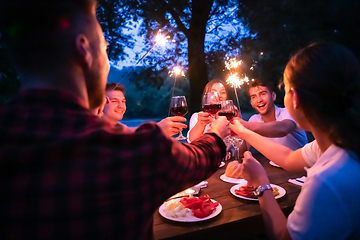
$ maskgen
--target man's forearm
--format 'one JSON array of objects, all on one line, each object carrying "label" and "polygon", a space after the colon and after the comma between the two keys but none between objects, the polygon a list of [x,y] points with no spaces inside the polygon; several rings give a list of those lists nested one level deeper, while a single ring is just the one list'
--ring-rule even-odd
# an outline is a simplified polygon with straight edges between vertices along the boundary
[{"label": "man's forearm", "polygon": [[244,124],[245,127],[263,136],[268,137],[283,137],[290,133],[291,132],[296,129],[296,125],[293,121],[292,123],[290,122],[274,121],[272,122],[263,123],[255,122],[249,122],[246,124]]}]

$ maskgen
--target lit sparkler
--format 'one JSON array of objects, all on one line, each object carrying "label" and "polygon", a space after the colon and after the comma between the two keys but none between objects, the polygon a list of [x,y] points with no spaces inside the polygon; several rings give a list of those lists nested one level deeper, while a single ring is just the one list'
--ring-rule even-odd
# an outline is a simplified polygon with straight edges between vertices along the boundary
[{"label": "lit sparkler", "polygon": [[240,109],[240,105],[237,93],[237,88],[241,88],[242,85],[246,82],[246,83],[249,81],[247,77],[246,76],[242,79],[241,79],[236,71],[237,68],[242,64],[242,60],[237,61],[236,58],[234,58],[227,61],[225,61],[225,65],[226,69],[230,70],[230,75],[226,81],[226,83],[231,85],[234,89],[236,99],[239,111],[241,111]]},{"label": "lit sparkler", "polygon": [[[174,92],[176,84],[177,76],[181,76],[185,77],[185,75],[181,67],[179,66],[174,66],[172,70],[168,72],[170,77],[174,76],[174,82],[171,98],[172,99]],[[168,116],[170,116],[170,107],[169,109]]]},{"label": "lit sparkler", "polygon": [[[152,50],[158,44],[162,46],[164,46],[166,42],[167,42],[170,37],[171,36],[164,36],[161,34],[161,30],[160,29],[155,38],[155,42],[153,46],[135,63],[135,66],[143,60],[147,54],[149,54]],[[130,73],[131,69],[121,78],[120,82]]]},{"label": "lit sparkler", "polygon": [[172,70],[168,72],[170,77],[174,76],[175,74],[175,77],[179,75],[181,76],[185,76],[185,75],[181,67],[179,66],[175,66]]},{"label": "lit sparkler", "polygon": [[234,59],[231,59],[227,61],[225,61],[225,66],[228,70],[235,69],[240,65],[242,64],[242,60],[236,61],[236,58],[232,58]]},{"label": "lit sparkler", "polygon": [[171,36],[164,36],[161,34],[161,30],[160,29],[155,38],[155,42],[153,46],[137,61],[135,65],[137,65],[140,61],[144,59],[147,54],[150,53],[153,48],[158,44],[162,46],[164,46],[170,37]]}]

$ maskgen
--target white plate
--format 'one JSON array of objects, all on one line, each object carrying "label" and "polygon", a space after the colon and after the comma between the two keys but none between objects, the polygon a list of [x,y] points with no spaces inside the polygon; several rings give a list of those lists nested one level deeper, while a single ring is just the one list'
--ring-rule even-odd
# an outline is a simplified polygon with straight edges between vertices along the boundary
[{"label": "white plate", "polygon": [[[162,204],[159,208],[159,212],[161,216],[165,218],[173,221],[182,222],[197,222],[207,220],[213,218],[219,214],[222,210],[222,205],[219,203],[214,212],[208,216],[204,218],[198,218],[192,215],[193,216],[181,217],[176,218],[169,216],[167,216],[164,211],[164,204]],[[176,201],[179,199],[173,199],[171,200],[168,201]],[[212,202],[216,202],[215,200],[211,199]]]},{"label": "white plate", "polygon": [[[245,199],[247,200],[258,201],[258,199],[256,198],[250,198],[239,195],[238,196],[235,192],[235,189],[237,189],[242,186],[245,186],[246,184],[241,183],[236,185],[235,184],[232,188],[231,186],[230,192],[235,196],[239,198]],[[279,195],[275,196],[275,199],[278,199],[282,197],[286,194],[286,190],[283,188],[279,186],[274,184],[270,184],[272,188],[273,187],[276,187],[279,191]]]},{"label": "white plate", "polygon": [[225,162],[223,160],[219,166],[219,168],[223,167],[225,164]]},{"label": "white plate", "polygon": [[226,182],[231,183],[235,183],[237,184],[245,182],[246,185],[247,183],[248,182],[244,179],[239,179],[227,177],[224,173],[223,175],[220,176],[220,179]]},{"label": "white plate", "polygon": [[273,166],[281,168],[280,166],[271,161],[268,163]]}]

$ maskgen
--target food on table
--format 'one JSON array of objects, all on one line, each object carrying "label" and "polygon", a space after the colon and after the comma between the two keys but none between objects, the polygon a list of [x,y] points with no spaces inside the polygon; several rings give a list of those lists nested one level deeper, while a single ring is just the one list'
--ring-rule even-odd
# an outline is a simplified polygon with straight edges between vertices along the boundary
[{"label": "food on table", "polygon": [[164,203],[164,213],[169,216],[176,218],[180,218],[181,217],[185,218],[192,215],[198,218],[204,218],[208,216],[214,212],[216,208],[219,204],[218,202],[214,202],[207,196],[194,197],[192,196],[170,201]]},{"label": "food on table", "polygon": [[228,163],[227,167],[225,171],[225,176],[232,178],[240,179],[242,177],[240,176],[241,170],[241,164],[236,160],[233,161]]},{"label": "food on table", "polygon": [[180,199],[176,199],[174,200],[165,202],[164,205],[164,212],[167,216],[175,218],[184,218],[192,215],[192,213],[190,209],[184,207],[184,206],[180,201]]},{"label": "food on table", "polygon": [[255,198],[254,192],[255,188],[253,186],[245,185],[246,186],[242,186],[237,189],[235,189],[235,194],[245,197],[250,198]]},{"label": "food on table", "polygon": [[276,196],[280,194],[279,191],[279,189],[275,187],[272,187],[273,192],[274,196]]},{"label": "food on table", "polygon": [[[253,186],[245,185],[246,186],[242,186],[237,189],[235,189],[235,194],[245,197],[250,198],[256,198],[254,194],[254,192],[255,188]],[[274,196],[280,195],[279,194],[279,189],[275,187],[272,187],[272,189]]]}]

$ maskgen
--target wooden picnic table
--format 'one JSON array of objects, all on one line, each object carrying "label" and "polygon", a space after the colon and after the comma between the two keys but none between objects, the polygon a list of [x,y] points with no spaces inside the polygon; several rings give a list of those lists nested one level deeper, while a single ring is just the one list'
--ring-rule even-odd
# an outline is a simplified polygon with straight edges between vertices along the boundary
[{"label": "wooden picnic table", "polygon": [[[154,223],[153,227],[155,239],[224,239],[257,239],[266,236],[266,233],[258,201],[252,201],[239,198],[232,195],[229,189],[235,184],[222,181],[219,177],[225,173],[226,165],[220,169],[208,179],[208,186],[200,191],[200,195],[208,194],[213,199],[219,202],[222,206],[222,212],[214,218],[198,222],[177,222],[166,219],[161,216],[157,210],[154,215]],[[260,154],[254,155],[264,167],[269,177],[271,183],[283,187],[286,191],[286,195],[277,200],[283,212],[287,215],[292,211],[296,200],[300,192],[301,187],[288,182],[288,179],[300,177],[306,175],[306,171],[296,172],[289,172],[281,168],[270,165],[269,160]]]}]

